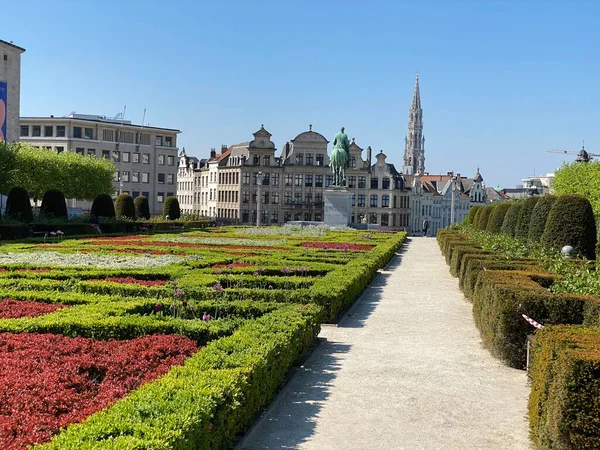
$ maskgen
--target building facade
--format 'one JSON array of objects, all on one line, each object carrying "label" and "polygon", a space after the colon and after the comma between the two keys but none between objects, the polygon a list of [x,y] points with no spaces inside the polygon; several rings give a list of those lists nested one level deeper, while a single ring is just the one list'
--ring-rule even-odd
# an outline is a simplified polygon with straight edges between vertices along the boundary
[{"label": "building facade", "polygon": [[26,50],[9,42],[0,40],[0,140],[4,140],[8,142],[13,142],[18,140],[19,132],[20,106],[21,55]]},{"label": "building facade", "polygon": [[[103,116],[77,114],[73,113],[65,117],[21,117],[19,139],[40,148],[60,152],[67,151],[99,158],[109,158],[113,160],[117,169],[114,177],[115,197],[120,193],[127,193],[135,197],[142,195],[148,198],[152,216],[161,216],[165,198],[177,194],[178,151],[177,138],[180,130],[136,125],[129,121],[117,119],[110,119]],[[68,206],[86,211],[90,208],[91,202],[72,199]]]}]

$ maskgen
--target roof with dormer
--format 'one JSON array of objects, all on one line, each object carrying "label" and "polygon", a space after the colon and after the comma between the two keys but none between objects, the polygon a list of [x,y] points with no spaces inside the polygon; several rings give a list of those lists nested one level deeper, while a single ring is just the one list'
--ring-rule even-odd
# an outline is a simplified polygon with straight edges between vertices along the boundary
[{"label": "roof with dormer", "polygon": [[274,149],[275,147],[274,143],[270,140],[272,134],[267,131],[262,124],[261,127],[257,132],[253,133],[254,139],[249,143],[249,147],[254,148]]},{"label": "roof with dormer", "polygon": [[312,127],[311,130],[303,132],[297,135],[291,142],[294,143],[298,141],[309,142],[318,142],[329,143],[329,141],[321,134],[312,130]]}]

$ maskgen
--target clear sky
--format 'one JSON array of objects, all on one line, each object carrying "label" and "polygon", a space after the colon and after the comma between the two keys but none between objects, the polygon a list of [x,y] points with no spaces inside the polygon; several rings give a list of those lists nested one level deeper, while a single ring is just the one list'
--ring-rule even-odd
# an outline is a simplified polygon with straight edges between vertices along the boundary
[{"label": "clear sky", "polygon": [[545,151],[551,148],[579,150],[583,139],[589,152],[600,153],[599,93],[600,73],[600,2],[570,1],[335,1],[136,1],[131,0],[79,1],[21,1],[3,2],[1,38],[28,49],[22,59],[22,116],[63,115],[73,112],[114,116],[126,107],[126,118],[140,124],[146,107],[146,124],[181,129],[179,143],[192,155],[206,158],[211,148],[249,140],[262,123],[271,132],[278,149],[313,123],[313,129],[331,138],[342,124],[361,147],[385,152],[400,170],[415,71],[419,70],[426,142],[426,170],[433,174],[452,170],[472,177],[478,165],[488,186],[514,187],[525,176],[553,171],[566,158]]}]

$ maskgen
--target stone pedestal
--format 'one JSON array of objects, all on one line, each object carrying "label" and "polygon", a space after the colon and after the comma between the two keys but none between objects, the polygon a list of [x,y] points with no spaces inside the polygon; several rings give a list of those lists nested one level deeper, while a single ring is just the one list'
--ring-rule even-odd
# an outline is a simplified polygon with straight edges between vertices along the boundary
[{"label": "stone pedestal", "polygon": [[351,193],[344,188],[334,189],[336,188],[325,189],[324,196],[324,223],[329,226],[348,226],[350,222],[352,210],[351,201]]}]

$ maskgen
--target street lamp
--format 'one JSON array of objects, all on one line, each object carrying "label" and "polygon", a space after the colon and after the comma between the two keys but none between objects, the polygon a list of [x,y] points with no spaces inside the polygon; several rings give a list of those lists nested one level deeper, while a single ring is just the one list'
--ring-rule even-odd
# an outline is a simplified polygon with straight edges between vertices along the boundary
[{"label": "street lamp", "polygon": [[123,186],[123,182],[121,176],[118,177],[119,185],[119,195],[123,194],[122,193]]},{"label": "street lamp", "polygon": [[260,210],[261,196],[262,178],[263,174],[262,171],[258,171],[257,182],[257,215],[256,226],[259,227],[260,225],[261,218],[260,217],[261,212]]}]

